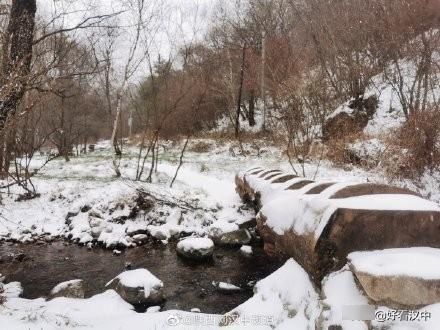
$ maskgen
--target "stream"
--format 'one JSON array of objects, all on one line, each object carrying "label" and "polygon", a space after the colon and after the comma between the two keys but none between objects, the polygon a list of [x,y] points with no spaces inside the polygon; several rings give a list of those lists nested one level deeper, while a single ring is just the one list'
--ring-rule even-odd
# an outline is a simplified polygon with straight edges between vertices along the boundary
[{"label": "stream", "polygon": [[[238,249],[216,247],[213,260],[205,263],[197,263],[181,259],[176,254],[174,242],[164,245],[157,243],[151,243],[123,251],[121,255],[114,255],[111,251],[96,247],[92,250],[65,242],[54,242],[50,244],[39,245],[33,244],[17,244],[2,242],[0,246],[0,256],[6,256],[12,254],[24,253],[25,257],[23,261],[3,261],[0,265],[0,273],[6,276],[6,282],[20,281],[24,289],[23,297],[32,299],[47,296],[52,288],[57,284],[64,281],[75,279],[84,279],[86,286],[86,298],[105,291],[105,284],[126,269],[128,264],[133,269],[144,267],[164,282],[166,301],[162,306],[162,310],[178,309],[188,311],[192,308],[198,308],[205,313],[226,313],[253,296],[253,289],[250,283],[255,282],[269,275],[281,266],[281,261],[271,259],[267,257],[261,247],[253,247],[253,256],[243,256]],[[212,281],[227,282],[242,287],[240,291],[227,293],[219,291],[213,286]],[[137,308],[138,312],[146,309]]]}]

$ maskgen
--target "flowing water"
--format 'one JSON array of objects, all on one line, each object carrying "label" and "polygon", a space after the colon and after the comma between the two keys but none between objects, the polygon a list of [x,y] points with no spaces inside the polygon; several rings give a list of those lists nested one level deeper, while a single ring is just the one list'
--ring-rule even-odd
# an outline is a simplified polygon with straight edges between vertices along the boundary
[{"label": "flowing water", "polygon": [[[207,263],[196,263],[183,260],[175,254],[175,244],[164,245],[153,243],[123,251],[121,255],[116,256],[110,251],[99,248],[89,250],[83,247],[62,242],[56,242],[46,245],[29,245],[5,243],[0,243],[0,256],[6,256],[10,254],[24,253],[26,257],[23,261],[7,261],[0,263],[0,273],[6,276],[6,282],[20,281],[24,289],[23,298],[34,298],[46,296],[55,285],[61,282],[73,279],[83,279],[86,284],[86,297],[105,291],[105,284],[114,277],[125,270],[128,264],[133,269],[144,267],[164,282],[166,301],[163,306],[163,310],[175,309],[186,310],[193,308],[200,308],[202,312],[211,313],[224,313],[232,309],[252,296],[253,292],[249,282],[257,281],[267,276],[281,266],[280,261],[271,259],[266,256],[260,247],[253,247],[254,253],[251,257],[243,256],[238,249],[216,248],[213,260]],[[229,282],[244,289],[240,291],[227,294],[218,290],[213,286],[212,281]]]}]

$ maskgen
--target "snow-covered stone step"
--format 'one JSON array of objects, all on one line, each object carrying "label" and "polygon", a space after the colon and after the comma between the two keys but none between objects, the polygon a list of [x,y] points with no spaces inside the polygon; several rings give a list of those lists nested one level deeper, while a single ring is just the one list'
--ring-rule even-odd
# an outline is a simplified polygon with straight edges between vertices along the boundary
[{"label": "snow-covered stone step", "polygon": [[348,255],[349,265],[351,270],[367,295],[371,299],[376,303],[399,309],[404,308],[415,308],[440,302],[440,249],[421,247],[415,247],[411,248],[389,249],[364,252],[355,252]]},{"label": "snow-covered stone step", "polygon": [[237,193],[239,194],[243,201],[253,204],[257,210],[270,200],[276,197],[278,193],[288,190],[296,191],[307,186],[311,189],[313,181],[308,179],[302,178],[290,173],[285,173],[279,170],[266,170],[259,168],[253,168],[253,169],[237,174],[235,180]]},{"label": "snow-covered stone step", "polygon": [[274,170],[266,170],[258,168],[239,173],[236,178],[237,190],[243,200],[254,205],[259,212],[257,216],[257,227],[264,242],[266,251],[271,254],[282,254],[293,257],[319,282],[326,274],[340,268],[345,264],[348,253],[356,251],[419,246],[440,247],[440,238],[437,231],[440,226],[440,208],[437,204],[424,199],[409,190],[381,184],[348,182],[341,183],[329,182],[314,182]]},{"label": "snow-covered stone step", "polygon": [[274,200],[263,206],[257,217],[257,226],[264,241],[266,250],[273,253],[282,253],[294,257],[319,280],[329,272],[341,268],[345,263],[347,254],[354,251],[371,250],[389,248],[420,246],[440,247],[440,239],[437,231],[440,226],[440,210],[438,205],[414,195],[394,194],[384,194],[368,195],[336,199],[306,194],[301,196],[285,196]]}]

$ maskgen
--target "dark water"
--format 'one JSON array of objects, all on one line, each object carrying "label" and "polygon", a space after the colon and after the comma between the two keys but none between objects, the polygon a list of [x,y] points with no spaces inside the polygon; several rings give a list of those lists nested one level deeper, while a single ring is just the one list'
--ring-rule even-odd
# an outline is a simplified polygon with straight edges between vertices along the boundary
[{"label": "dark water", "polygon": [[[142,267],[146,268],[163,281],[167,299],[163,306],[163,310],[172,309],[190,310],[192,308],[200,308],[202,312],[211,313],[224,313],[232,309],[252,296],[252,288],[247,285],[249,281],[256,281],[265,277],[281,266],[280,261],[269,259],[259,247],[253,247],[254,253],[253,257],[244,257],[238,249],[230,249],[216,248],[212,262],[200,264],[183,260],[176,255],[175,246],[171,243],[166,246],[151,244],[123,251],[121,255],[117,256],[113,255],[111,251],[96,248],[91,251],[76,245],[66,245],[62,242],[57,242],[50,245],[14,245],[7,243],[0,243],[0,257],[12,253],[23,252],[26,256],[25,261],[5,262],[0,264],[0,273],[6,276],[6,282],[19,281],[24,288],[23,296],[27,298],[35,298],[47,295],[54,286],[63,281],[74,279],[83,279],[87,286],[86,297],[105,291],[105,284],[124,270],[126,264],[130,263],[133,269]],[[227,294],[217,291],[211,281],[219,281],[228,282],[243,288],[241,291]]]}]

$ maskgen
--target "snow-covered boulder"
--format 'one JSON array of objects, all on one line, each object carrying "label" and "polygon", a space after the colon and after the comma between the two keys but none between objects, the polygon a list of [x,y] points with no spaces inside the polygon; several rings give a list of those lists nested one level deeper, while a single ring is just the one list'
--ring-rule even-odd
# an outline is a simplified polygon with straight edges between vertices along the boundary
[{"label": "snow-covered boulder", "polygon": [[137,269],[123,272],[106,284],[106,288],[113,289],[127,302],[133,305],[141,304],[152,305],[156,305],[160,303],[164,300],[163,286],[163,282],[146,269]]},{"label": "snow-covered boulder", "polygon": [[75,298],[84,298],[85,294],[85,288],[84,281],[80,279],[77,279],[73,280],[67,281],[60,283],[53,288],[50,293],[50,298],[60,297]]},{"label": "snow-covered boulder", "polygon": [[169,223],[164,223],[166,224],[158,225],[150,225],[146,228],[151,236],[159,240],[167,240],[180,234],[181,230],[182,230],[181,226]]},{"label": "snow-covered boulder", "polygon": [[213,240],[216,245],[232,245],[232,246],[248,244],[252,238],[248,229],[240,229],[239,225],[234,222],[231,222],[223,220],[219,220],[211,224],[208,231],[209,237]]},{"label": "snow-covered boulder", "polygon": [[202,260],[211,258],[213,254],[214,248],[214,244],[212,240],[208,238],[199,238],[191,237],[181,240],[177,245],[176,250],[177,254],[181,256],[189,259],[198,260]]},{"label": "snow-covered boulder", "polygon": [[361,132],[368,124],[369,120],[371,120],[377,109],[378,103],[378,99],[375,95],[371,95],[366,98],[360,98],[351,100],[343,104],[327,117],[322,128],[323,138],[326,141],[332,139],[338,139],[343,137]]},{"label": "snow-covered boulder", "polygon": [[222,326],[229,321],[236,320],[235,324],[239,324],[251,315],[257,315],[264,322],[268,329],[315,329],[315,322],[320,313],[319,298],[308,275],[301,266],[296,263],[293,259],[289,259],[285,264],[276,271],[256,284],[254,288],[254,296],[227,314],[237,316],[233,318],[224,317]]},{"label": "snow-covered boulder", "polygon": [[428,305],[440,302],[440,249],[436,249],[423,247],[412,247],[414,248],[391,249],[363,252],[355,252],[348,255],[349,265],[368,297],[377,303],[396,308],[401,308],[408,307],[412,308],[420,306]]}]

